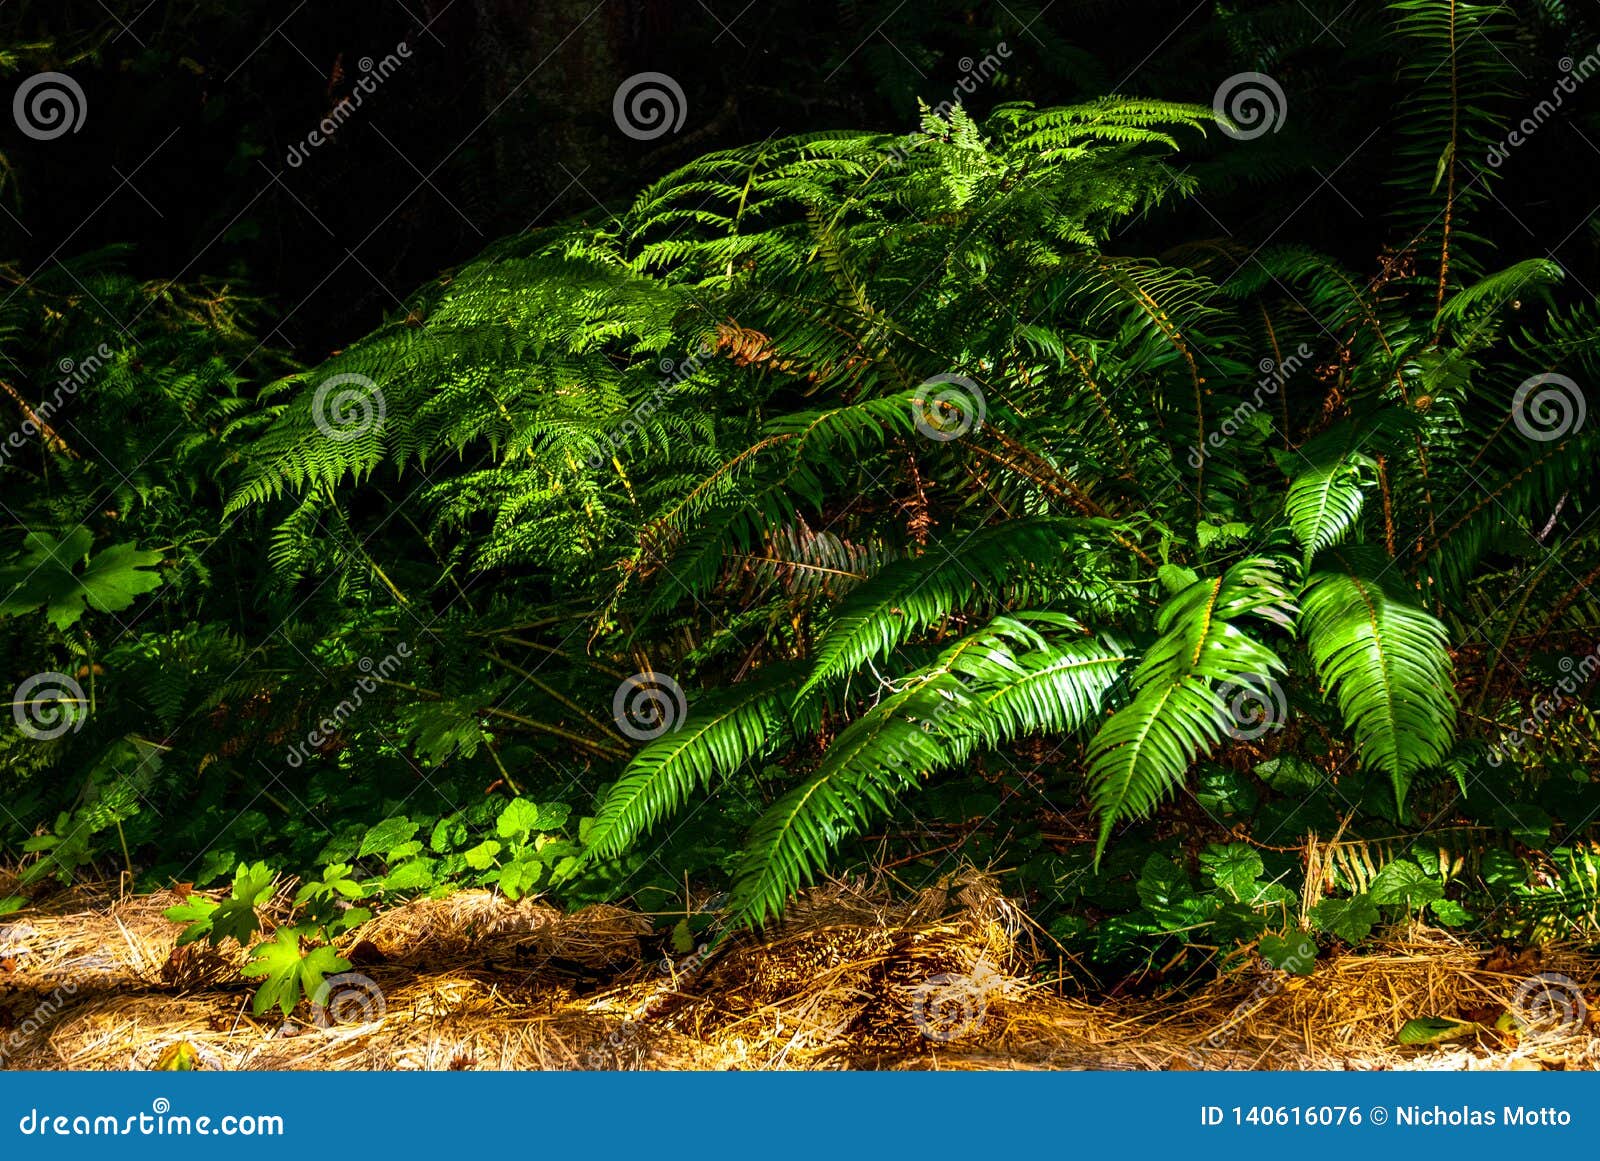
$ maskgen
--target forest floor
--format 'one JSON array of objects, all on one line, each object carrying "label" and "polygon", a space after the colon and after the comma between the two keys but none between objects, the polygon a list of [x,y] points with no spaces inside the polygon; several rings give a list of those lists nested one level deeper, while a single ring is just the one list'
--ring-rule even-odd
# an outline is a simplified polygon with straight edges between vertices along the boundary
[{"label": "forest floor", "polygon": [[[250,1014],[250,993],[236,973],[243,956],[196,945],[174,949],[177,927],[161,914],[179,900],[171,893],[117,898],[114,889],[77,888],[0,922],[0,1066],[27,1069],[146,1069],[185,1043],[185,1054],[207,1069],[1487,1069],[1596,1068],[1600,1039],[1586,1018],[1561,1023],[1560,1034],[1515,1035],[1490,1028],[1529,977],[1550,971],[1594,997],[1600,959],[1574,948],[1551,947],[1518,955],[1476,947],[1429,927],[1396,930],[1377,948],[1319,960],[1310,976],[1290,976],[1254,963],[1189,989],[1138,987],[1139,994],[1085,998],[1026,974],[1050,945],[990,879],[973,872],[907,903],[839,883],[808,892],[767,939],[732,939],[712,953],[666,954],[649,916],[601,905],[569,915],[536,900],[512,902],[483,890],[412,902],[377,915],[342,952],[355,966],[313,1018]],[[1438,1047],[1401,1047],[1395,1035],[1405,1020],[1429,1016],[1473,1019],[1485,1028]]]}]

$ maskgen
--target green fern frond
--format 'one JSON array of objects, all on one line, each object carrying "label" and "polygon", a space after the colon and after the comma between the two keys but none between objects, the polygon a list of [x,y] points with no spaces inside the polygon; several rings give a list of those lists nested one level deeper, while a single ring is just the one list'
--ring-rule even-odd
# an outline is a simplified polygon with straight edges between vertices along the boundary
[{"label": "green fern frond", "polygon": [[1309,653],[1324,688],[1337,700],[1343,719],[1353,733],[1356,751],[1363,766],[1387,772],[1394,783],[1397,804],[1402,803],[1411,774],[1442,762],[1453,740],[1457,700],[1445,626],[1430,614],[1396,598],[1378,580],[1388,572],[1389,561],[1371,549],[1346,549],[1324,554],[1307,583],[1302,600],[1301,626]]}]

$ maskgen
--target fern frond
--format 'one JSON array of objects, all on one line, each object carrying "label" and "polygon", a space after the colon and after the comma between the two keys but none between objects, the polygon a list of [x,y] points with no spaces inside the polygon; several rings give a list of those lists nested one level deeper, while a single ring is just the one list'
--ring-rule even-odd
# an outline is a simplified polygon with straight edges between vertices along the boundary
[{"label": "fern frond", "polygon": [[1389,563],[1379,552],[1348,548],[1323,555],[1308,582],[1302,600],[1301,626],[1309,653],[1324,688],[1336,699],[1362,765],[1389,773],[1400,804],[1412,773],[1442,761],[1453,740],[1457,700],[1445,626],[1428,613],[1396,598],[1379,583]]}]

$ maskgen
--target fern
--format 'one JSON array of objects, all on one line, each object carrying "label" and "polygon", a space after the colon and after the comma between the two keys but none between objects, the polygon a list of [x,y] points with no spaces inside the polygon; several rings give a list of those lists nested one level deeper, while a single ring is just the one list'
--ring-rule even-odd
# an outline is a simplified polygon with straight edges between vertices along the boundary
[{"label": "fern", "polygon": [[1386,564],[1370,551],[1329,554],[1309,578],[1302,600],[1305,643],[1324,686],[1337,701],[1343,717],[1354,733],[1356,752],[1363,765],[1389,773],[1399,805],[1412,775],[1422,768],[1439,764],[1452,744],[1456,697],[1445,627],[1429,614],[1394,598],[1380,583]]}]

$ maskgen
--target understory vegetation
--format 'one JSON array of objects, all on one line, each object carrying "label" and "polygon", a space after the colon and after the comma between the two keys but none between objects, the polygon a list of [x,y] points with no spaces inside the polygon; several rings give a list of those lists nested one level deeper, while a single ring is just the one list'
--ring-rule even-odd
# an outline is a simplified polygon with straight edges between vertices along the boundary
[{"label": "understory vegetation", "polygon": [[[20,435],[1,445],[0,628],[15,694],[0,746],[0,853],[21,868],[11,912],[76,879],[118,877],[139,890],[182,884],[181,939],[251,946],[258,1009],[292,1006],[347,964],[332,945],[387,902],[477,885],[574,904],[621,899],[664,916],[686,952],[704,932],[770,926],[804,884],[872,868],[910,888],[970,863],[993,870],[1065,952],[1103,981],[1236,962],[1241,948],[1293,968],[1407,915],[1495,940],[1593,939],[1600,894],[1594,705],[1600,654],[1599,440],[1584,395],[1600,378],[1600,319],[1590,289],[1544,246],[1527,246],[1505,184],[1519,157],[1489,158],[1549,87],[1531,61],[1593,52],[1597,29],[1572,6],[1395,0],[1362,19],[1363,45],[1396,100],[1374,143],[1388,180],[1364,191],[1370,253],[1329,253],[1280,184],[1312,164],[1201,103],[1113,94],[1051,106],[992,92],[981,110],[924,107],[916,132],[809,131],[703,153],[622,202],[496,240],[321,358],[284,348],[248,279],[146,278],[123,247],[2,274],[3,411]],[[1296,75],[1270,6],[1238,31],[1234,69]],[[1266,230],[1234,237],[1206,218],[1212,192],[1275,216]],[[263,936],[256,916],[282,875],[298,877],[296,923]],[[1566,225],[1593,250],[1593,217]]]}]

